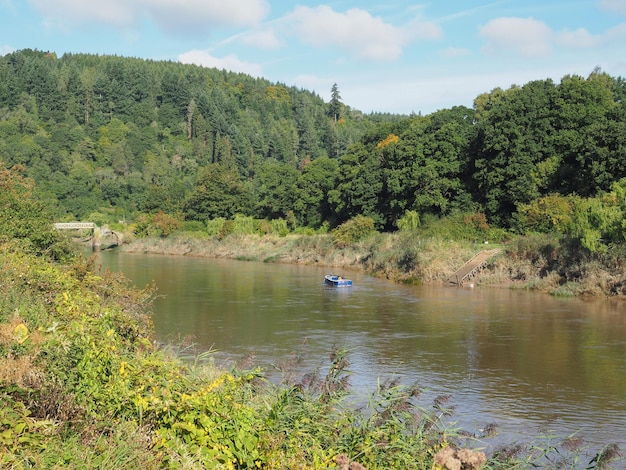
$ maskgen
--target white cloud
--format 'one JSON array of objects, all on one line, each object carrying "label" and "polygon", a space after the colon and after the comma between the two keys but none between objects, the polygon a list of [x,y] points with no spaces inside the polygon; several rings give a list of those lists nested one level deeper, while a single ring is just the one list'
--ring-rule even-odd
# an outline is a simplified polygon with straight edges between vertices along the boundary
[{"label": "white cloud", "polygon": [[619,45],[626,36],[626,23],[623,23],[606,31],[603,35],[593,35],[591,34],[583,28],[577,30],[572,32],[567,31],[559,34],[556,41],[561,45],[568,47],[577,49],[601,47],[607,45]]},{"label": "white cloud", "polygon": [[211,27],[232,26],[250,26],[258,24],[268,13],[269,6],[266,0],[97,0],[29,0],[30,4],[43,15],[46,23],[65,28],[80,26],[90,23],[100,23],[123,28],[136,26],[144,18],[150,18],[164,30],[172,33],[187,34],[206,30]]},{"label": "white cloud", "polygon": [[626,15],[626,0],[601,0],[601,6],[606,9],[620,13]]},{"label": "white cloud", "polygon": [[[557,33],[544,23],[531,18],[517,18],[503,17],[491,21],[480,29],[480,35],[487,41],[482,51],[490,55],[501,55],[514,54],[528,58],[551,56],[554,46],[558,46],[576,50],[599,48],[607,45],[620,44],[626,36],[626,22],[608,30],[604,34],[594,35],[584,28],[580,28],[572,31],[566,30]],[[620,2],[626,5],[626,0]]]},{"label": "white cloud", "polygon": [[367,11],[356,8],[340,13],[325,5],[314,8],[299,6],[286,16],[286,20],[292,23],[293,30],[303,42],[320,47],[334,47],[347,51],[358,58],[388,61],[397,59],[401,55],[403,47],[416,37],[430,37],[438,35],[439,31],[437,26],[426,23],[419,23],[417,30],[415,21],[410,28],[398,27],[385,22],[379,17],[374,17]]},{"label": "white cloud", "polygon": [[147,13],[160,27],[167,31],[181,33],[206,30],[207,27],[234,26],[240,27],[257,25],[269,12],[269,6],[265,0],[136,0],[141,9]]},{"label": "white cloud", "polygon": [[243,73],[258,77],[262,77],[262,69],[260,65],[242,61],[236,56],[231,54],[220,58],[210,55],[207,51],[199,50],[192,50],[179,55],[178,59],[181,63],[198,65],[210,68],[225,69],[234,72]]},{"label": "white cloud", "polygon": [[443,35],[441,28],[436,23],[423,21],[419,18],[416,18],[403,27],[404,31],[409,40],[433,40],[440,39]]},{"label": "white cloud", "polygon": [[490,21],[480,29],[480,36],[487,39],[483,51],[489,55],[516,54],[525,57],[538,57],[551,55],[552,50],[553,32],[545,23],[529,18],[502,17]]},{"label": "white cloud", "polygon": [[556,40],[562,46],[579,49],[580,48],[589,48],[596,47],[602,44],[603,38],[600,36],[590,34],[585,28],[580,28],[574,31],[565,31],[559,34]]},{"label": "white cloud", "polygon": [[123,27],[128,26],[136,21],[136,13],[133,7],[133,2],[128,0],[98,0],[91,2],[87,2],[79,0],[29,0],[30,4],[44,16],[44,20],[46,24],[55,25],[65,28],[75,24],[92,23],[103,23],[118,27]]},{"label": "white cloud", "polygon": [[624,37],[626,37],[626,22],[619,25],[608,30],[604,37],[604,42],[611,44],[619,44],[619,42],[623,40]]}]

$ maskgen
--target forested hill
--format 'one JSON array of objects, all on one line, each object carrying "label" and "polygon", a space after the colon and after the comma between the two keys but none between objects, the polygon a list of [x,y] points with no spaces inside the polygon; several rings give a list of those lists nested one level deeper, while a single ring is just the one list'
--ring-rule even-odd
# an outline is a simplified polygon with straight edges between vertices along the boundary
[{"label": "forested hill", "polygon": [[581,238],[623,241],[626,182],[626,82],[595,69],[587,78],[569,74],[556,83],[549,79],[491,91],[476,97],[473,108],[454,107],[423,116],[366,115],[343,104],[336,86],[328,103],[313,93],[245,75],[175,63],[105,56],[50,54],[26,49],[0,57],[0,160],[10,167],[20,163],[35,180],[39,191],[59,210],[59,217],[131,219],[142,213],[162,212],[183,219],[203,222],[220,217],[231,218],[238,214],[260,218],[288,220],[293,227],[320,227],[324,222],[334,226],[361,214],[371,218],[379,229],[396,229],[398,221],[409,214],[438,217],[463,213],[496,226],[524,231],[578,231]]},{"label": "forested hill", "polygon": [[329,104],[313,93],[241,74],[170,62],[161,62],[122,57],[66,54],[62,57],[39,51],[23,50],[0,57],[0,157],[7,165],[22,164],[51,201],[58,201],[61,209],[79,218],[108,206],[129,212],[154,210],[176,211],[196,180],[199,170],[215,163],[238,172],[242,183],[249,184],[262,173],[265,162],[299,171],[307,162],[323,157],[337,157],[374,122],[399,118],[391,115],[365,115],[342,104],[338,89]]}]

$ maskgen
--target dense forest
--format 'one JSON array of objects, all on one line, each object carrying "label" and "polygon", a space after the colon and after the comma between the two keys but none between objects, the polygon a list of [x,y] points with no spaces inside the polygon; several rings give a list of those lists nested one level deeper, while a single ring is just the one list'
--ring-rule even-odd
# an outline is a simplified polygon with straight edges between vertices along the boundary
[{"label": "dense forest", "polygon": [[548,78],[477,95],[473,108],[459,106],[424,115],[365,114],[342,103],[338,86],[334,86],[329,103],[309,91],[225,71],[175,63],[108,56],[66,54],[61,57],[41,51],[23,50],[0,57],[0,160],[7,167],[21,166],[61,219],[89,219],[98,223],[138,218],[139,214],[166,213],[177,220],[202,222],[239,215],[271,220],[284,219],[292,227],[335,227],[359,215],[371,218],[379,230],[396,230],[409,214],[422,220],[465,214],[471,221],[518,232],[566,232],[593,251],[624,240],[626,204],[626,82],[596,69],[587,77],[565,75],[558,84]]}]

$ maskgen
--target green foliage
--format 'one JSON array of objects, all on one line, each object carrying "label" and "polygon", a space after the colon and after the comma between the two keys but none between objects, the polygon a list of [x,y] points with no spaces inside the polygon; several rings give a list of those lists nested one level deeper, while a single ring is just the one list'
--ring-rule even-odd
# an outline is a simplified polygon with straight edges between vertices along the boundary
[{"label": "green foliage", "polygon": [[573,206],[579,198],[562,196],[555,194],[539,198],[527,204],[522,204],[518,208],[516,229],[522,233],[533,232],[550,233],[548,232],[565,233],[571,222],[571,215]]},{"label": "green foliage", "polygon": [[182,224],[182,230],[186,232],[206,233],[207,229],[207,228],[206,224],[201,221],[183,221]]},{"label": "green foliage", "polygon": [[286,220],[281,218],[282,219],[274,219],[271,221],[272,233],[275,233],[282,237],[288,235],[290,231]]},{"label": "green foliage", "polygon": [[437,218],[431,217],[423,219],[422,228],[418,231],[423,235],[444,240],[462,240],[477,243],[490,242],[490,243],[506,241],[509,237],[505,230],[495,227],[491,227],[488,223],[485,214],[481,213],[463,213],[459,212],[443,218]]},{"label": "green foliage", "polygon": [[338,121],[341,117],[343,105],[341,101],[341,98],[338,86],[335,82],[331,89],[331,99],[328,105],[328,114],[334,121]]},{"label": "green foliage", "polygon": [[420,225],[420,219],[419,214],[415,211],[409,211],[404,212],[406,213],[397,221],[397,226],[400,231],[404,231],[413,232],[417,231]]},{"label": "green foliage", "polygon": [[540,197],[555,194],[566,196],[574,193],[584,197],[592,197],[609,189],[612,183],[625,175],[622,138],[617,133],[625,121],[624,106],[616,92],[616,81],[605,74],[595,71],[587,79],[577,76],[565,76],[557,86],[550,80],[532,82],[506,91],[496,90],[493,99],[486,97],[481,98],[477,156],[474,162],[474,176],[481,199],[492,222],[508,224],[515,205],[528,204]]},{"label": "green foliage", "polygon": [[508,223],[516,204],[529,202],[536,198],[546,189],[550,189],[538,175],[546,174],[547,162],[552,160],[555,151],[553,116],[556,110],[553,104],[558,93],[558,87],[550,80],[531,82],[520,88],[514,87],[502,94],[480,121],[480,130],[474,176],[480,191],[484,196],[484,202],[487,213],[496,223]]},{"label": "green foliage", "polygon": [[295,167],[288,164],[270,161],[266,161],[259,167],[256,182],[257,211],[261,217],[271,219],[284,218],[292,210],[294,203],[293,199],[296,192],[296,186],[299,174]]},{"label": "green foliage", "polygon": [[215,236],[219,234],[226,220],[225,218],[219,217],[218,218],[210,219],[206,221],[206,231],[209,236]]},{"label": "green foliage", "polygon": [[334,229],[332,232],[333,241],[336,246],[343,247],[351,245],[360,241],[376,233],[374,219],[360,215],[357,215],[351,219]]},{"label": "green foliage", "polygon": [[382,216],[379,210],[379,200],[383,186],[382,171],[377,157],[361,144],[356,144],[340,159],[336,187],[328,192],[328,201],[333,211],[341,222],[360,215],[372,218],[378,222],[382,222]]},{"label": "green foliage", "polygon": [[[287,219],[289,228],[336,226],[358,215],[374,218],[377,229],[393,231],[407,210],[442,217],[457,212],[485,212],[491,227],[526,229],[516,212],[548,196],[596,198],[626,175],[626,104],[623,81],[595,70],[587,78],[567,75],[559,83],[546,79],[478,95],[472,109],[459,105],[424,116],[366,115],[343,104],[336,83],[332,88],[329,104],[314,93],[252,77],[190,65],[108,56],[69,54],[62,56],[24,49],[0,57],[0,157],[8,168],[20,164],[53,208],[54,218],[83,219],[91,214],[180,213],[186,220],[233,219],[235,214],[270,219]],[[546,230],[531,220],[527,230]]]},{"label": "green foliage", "polygon": [[255,234],[258,230],[258,223],[254,218],[250,216],[245,216],[240,214],[236,214],[233,220],[234,224],[233,233],[245,235]]},{"label": "green foliage", "polygon": [[70,246],[66,242],[53,228],[50,207],[39,200],[33,194],[33,185],[32,181],[22,176],[19,168],[7,170],[0,160],[0,243],[10,241],[17,241],[22,248],[30,252],[41,254],[45,253],[53,259],[61,260],[69,258],[72,254]]},{"label": "green foliage", "polygon": [[224,221],[217,235],[218,240],[222,240],[224,239],[235,232],[235,223],[234,221],[229,219]]},{"label": "green foliage", "polygon": [[45,448],[45,441],[43,437],[46,427],[53,427],[52,423],[34,419],[30,417],[30,411],[25,407],[23,403],[17,402],[9,397],[5,397],[6,401],[0,406],[0,464],[3,466],[9,466],[16,463],[15,455],[21,447],[40,450]]},{"label": "green foliage", "polygon": [[228,373],[223,373],[207,385],[188,393],[183,393],[178,400],[169,400],[167,413],[163,413],[162,407],[164,403],[151,397],[142,401],[145,415],[155,414],[160,425],[156,432],[157,449],[176,449],[183,446],[190,455],[197,455],[198,463],[205,468],[256,468],[262,466],[263,460],[260,450],[260,439],[255,410],[246,403],[248,391],[247,382],[254,375],[249,375],[237,378]]},{"label": "green foliage", "polygon": [[406,210],[415,210],[422,213],[446,214],[467,191],[462,182],[461,177],[469,159],[470,144],[473,140],[475,132],[474,117],[473,111],[464,107],[455,107],[450,110],[443,110],[426,117],[414,117],[396,139],[389,140],[394,133],[377,143],[376,148],[380,156],[385,182],[384,197],[382,203],[387,219],[384,225],[389,228]]},{"label": "green foliage", "polygon": [[326,157],[322,157],[314,160],[306,165],[299,176],[296,186],[296,196],[293,205],[293,209],[296,217],[300,225],[317,228],[330,218],[332,213],[328,199],[328,192],[334,188],[336,183],[336,174],[338,166],[337,161]]},{"label": "green foliage", "polygon": [[605,195],[607,196],[588,199],[578,199],[573,206],[567,233],[572,239],[576,240],[585,248],[592,252],[606,253],[608,249],[608,243],[622,237],[622,226],[625,214],[613,195]]},{"label": "green foliage", "polygon": [[611,192],[605,193],[593,198],[582,198],[578,196],[567,196],[551,195],[540,198],[528,204],[520,205],[517,216],[517,227],[520,232],[524,233],[532,231],[546,233],[553,232],[566,235],[581,246],[591,252],[606,253],[611,244],[622,243],[626,238],[624,215],[626,208],[626,192],[623,178],[612,185]]},{"label": "green foliage", "polygon": [[176,217],[160,211],[154,214],[146,214],[139,216],[139,217],[134,225],[134,234],[138,237],[167,237],[181,228],[182,224],[180,220]]},{"label": "green foliage", "polygon": [[206,220],[220,217],[231,218],[238,214],[245,214],[249,212],[250,204],[250,195],[241,180],[237,171],[219,164],[213,164],[199,170],[197,178],[192,191],[185,202],[184,211],[186,218],[193,220]]},{"label": "green foliage", "polygon": [[[0,57],[0,155],[11,166],[20,162],[48,195],[58,201],[59,211],[79,218],[101,207],[122,207],[129,212],[162,210],[171,214],[181,209],[180,203],[189,195],[199,169],[215,163],[234,169],[244,178],[253,177],[261,164],[269,158],[296,168],[306,161],[335,153],[336,145],[326,103],[315,93],[243,75],[190,65],[108,56],[68,54],[61,57],[37,51],[23,50]],[[343,113],[349,124],[343,130],[346,140],[355,142],[371,121],[362,115],[354,119],[350,113]]]}]

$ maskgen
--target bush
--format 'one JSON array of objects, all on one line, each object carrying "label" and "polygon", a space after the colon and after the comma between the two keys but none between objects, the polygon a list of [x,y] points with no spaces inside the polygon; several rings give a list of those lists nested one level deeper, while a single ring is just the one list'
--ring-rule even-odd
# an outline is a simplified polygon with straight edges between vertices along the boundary
[{"label": "bush", "polygon": [[0,242],[12,241],[19,244],[23,250],[36,254],[45,254],[49,257],[56,260],[66,260],[72,257],[73,250],[65,238],[60,235],[53,227],[53,218],[48,206],[33,196],[34,185],[32,181],[22,176],[20,168],[6,169],[0,160]]},{"label": "bush", "polygon": [[140,216],[136,222],[134,232],[137,237],[160,237],[164,238],[179,230],[182,224],[178,218],[160,211],[155,214],[145,214]]},{"label": "bush", "polygon": [[271,221],[272,232],[277,234],[282,237],[286,236],[289,234],[289,230],[287,222],[285,219],[279,218],[281,219],[275,219]]},{"label": "bush", "polygon": [[231,220],[225,220],[222,225],[217,236],[218,239],[221,240],[234,233],[235,233],[235,222]]},{"label": "bush", "polygon": [[245,216],[240,214],[236,214],[234,218],[233,233],[244,235],[249,235],[253,234],[257,232],[257,223],[255,219],[250,216]]},{"label": "bush", "polygon": [[217,236],[219,235],[226,220],[226,219],[222,217],[217,218],[208,220],[206,223],[206,231],[209,236]]},{"label": "bush", "polygon": [[571,197],[556,195],[548,195],[535,200],[527,204],[522,204],[518,207],[518,211],[514,216],[516,230],[523,234],[531,232],[536,232],[547,233],[551,232],[564,233],[571,220],[572,207],[575,200]]},{"label": "bush", "polygon": [[376,233],[374,219],[360,215],[358,215],[339,226],[332,231],[333,241],[337,247],[345,247],[355,243],[364,239],[375,233]]},{"label": "bush", "polygon": [[430,215],[425,216],[423,221],[422,228],[417,231],[424,237],[435,238],[445,240],[464,241],[476,243],[491,242],[499,243],[507,241],[511,236],[509,232],[504,229],[490,226],[487,221],[485,214],[480,212],[472,213],[465,213],[459,212],[440,218]]},{"label": "bush", "polygon": [[397,226],[400,231],[407,231],[412,232],[417,231],[420,225],[420,218],[419,214],[415,211],[410,210],[405,212],[405,213],[397,222]]}]

